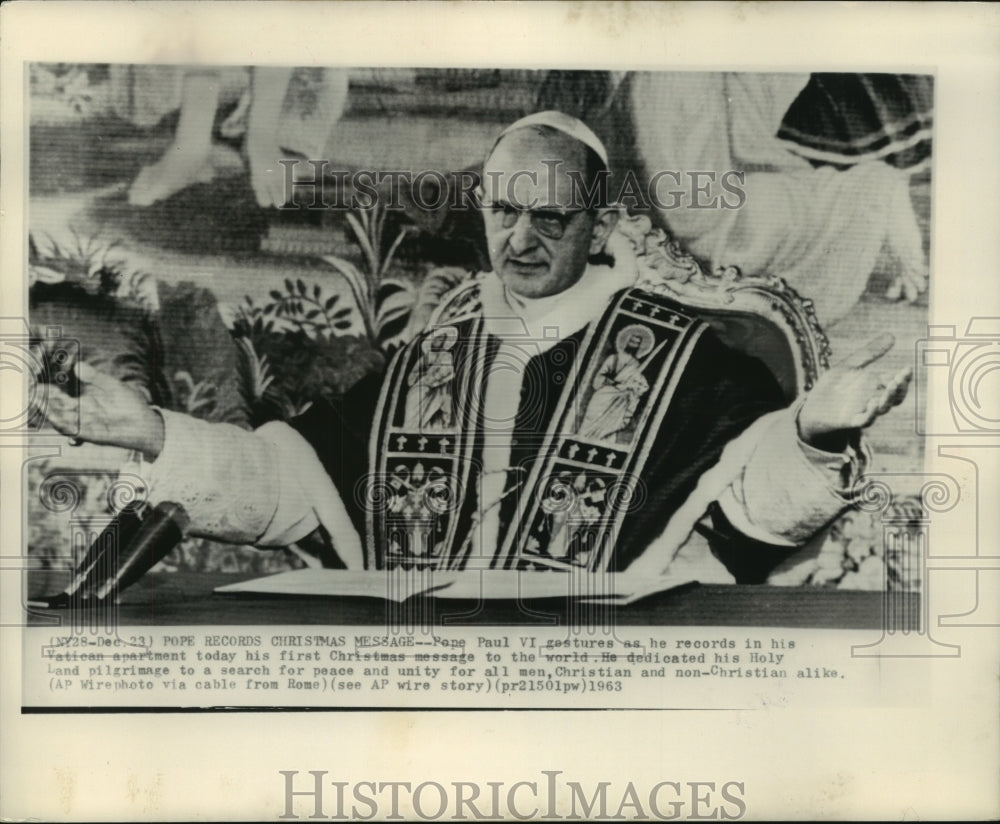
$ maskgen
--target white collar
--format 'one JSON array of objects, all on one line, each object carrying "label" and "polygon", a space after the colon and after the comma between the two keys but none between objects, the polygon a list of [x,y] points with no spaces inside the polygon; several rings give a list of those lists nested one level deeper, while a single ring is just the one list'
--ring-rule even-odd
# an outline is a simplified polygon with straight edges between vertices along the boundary
[{"label": "white collar", "polygon": [[560,293],[542,298],[525,298],[508,291],[496,273],[490,272],[483,277],[480,295],[487,332],[504,340],[530,342],[544,352],[559,341],[572,335],[600,316],[614,294],[635,285],[638,275],[634,253],[627,238],[617,232],[613,232],[606,249],[615,259],[615,266],[588,265],[580,279],[572,286]]}]

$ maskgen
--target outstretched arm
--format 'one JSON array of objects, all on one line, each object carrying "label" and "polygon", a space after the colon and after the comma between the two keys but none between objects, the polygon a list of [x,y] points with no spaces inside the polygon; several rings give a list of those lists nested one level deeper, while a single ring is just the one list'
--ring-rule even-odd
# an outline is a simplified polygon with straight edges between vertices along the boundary
[{"label": "outstretched arm", "polygon": [[[860,447],[860,430],[903,399],[911,376],[906,369],[891,379],[883,379],[878,362],[892,344],[891,338],[880,338],[822,376],[812,391],[789,408],[781,408],[780,391],[763,365],[724,349],[713,338],[705,343],[685,387],[686,408],[719,410],[715,416],[675,414],[676,425],[662,429],[653,456],[663,456],[652,472],[653,493],[663,506],[644,508],[631,516],[637,524],[635,543],[643,550],[628,568],[657,574],[669,565],[707,510],[711,512],[715,528],[710,544],[732,573],[743,582],[763,581],[769,570],[850,505],[852,487],[866,464],[866,451]],[[672,512],[665,525],[656,519],[656,512]],[[649,544],[649,530],[656,530],[660,536]]]},{"label": "outstretched arm", "polygon": [[144,458],[142,473],[148,483],[150,500],[176,502],[186,509],[193,533],[232,542],[280,547],[301,539],[322,523],[333,538],[336,550],[349,569],[363,567],[361,543],[336,490],[309,443],[285,423],[273,422],[252,433],[229,424],[205,422],[183,414],[153,409],[139,393],[116,379],[79,362],[75,367],[80,392],[75,397],[53,387],[40,411],[57,430],[90,442],[137,450]]},{"label": "outstretched arm", "polygon": [[780,416],[764,433],[742,472],[718,501],[731,526],[751,538],[772,544],[793,546],[802,543],[850,504],[852,487],[865,464],[865,454],[860,448],[860,431],[904,400],[913,373],[907,368],[891,377],[880,368],[879,361],[895,343],[890,334],[874,339],[819,378],[814,388],[785,416]]}]

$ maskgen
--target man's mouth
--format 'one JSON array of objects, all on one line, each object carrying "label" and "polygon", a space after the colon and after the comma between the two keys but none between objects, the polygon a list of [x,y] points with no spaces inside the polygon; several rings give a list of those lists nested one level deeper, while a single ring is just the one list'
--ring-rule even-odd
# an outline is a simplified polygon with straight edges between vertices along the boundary
[{"label": "man's mouth", "polygon": [[515,258],[511,258],[507,260],[507,265],[523,272],[537,272],[542,270],[547,266],[546,262],[525,260]]}]

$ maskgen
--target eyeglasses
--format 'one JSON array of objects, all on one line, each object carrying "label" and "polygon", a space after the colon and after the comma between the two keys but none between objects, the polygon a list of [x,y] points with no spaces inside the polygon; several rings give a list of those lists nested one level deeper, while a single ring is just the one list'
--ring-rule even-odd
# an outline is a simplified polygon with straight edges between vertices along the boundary
[{"label": "eyeglasses", "polygon": [[578,213],[592,211],[588,209],[579,209],[564,211],[560,211],[548,209],[519,209],[508,203],[493,203],[486,200],[482,194],[478,194],[479,205],[486,212],[500,218],[502,227],[506,229],[514,228],[522,213],[528,215],[532,228],[544,237],[555,240],[561,239],[571,222]]}]

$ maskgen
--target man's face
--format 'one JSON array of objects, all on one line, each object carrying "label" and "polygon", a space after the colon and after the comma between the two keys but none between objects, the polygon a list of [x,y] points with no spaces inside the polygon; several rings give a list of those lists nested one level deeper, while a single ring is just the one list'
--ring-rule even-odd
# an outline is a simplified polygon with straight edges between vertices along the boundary
[{"label": "man's face", "polygon": [[579,190],[569,173],[574,170],[583,176],[585,156],[582,144],[565,135],[541,135],[530,129],[520,129],[503,138],[484,166],[483,187],[485,193],[484,218],[490,258],[493,268],[509,290],[523,297],[536,298],[558,294],[577,282],[585,270],[589,255],[604,244],[595,212],[581,209]]}]

